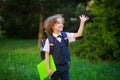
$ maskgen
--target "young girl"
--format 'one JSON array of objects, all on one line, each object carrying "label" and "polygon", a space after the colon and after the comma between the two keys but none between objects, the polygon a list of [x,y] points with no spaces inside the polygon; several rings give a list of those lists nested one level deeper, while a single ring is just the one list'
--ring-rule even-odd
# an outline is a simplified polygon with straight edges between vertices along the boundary
[{"label": "young girl", "polygon": [[[60,80],[58,79],[65,80],[69,80],[69,65],[68,63],[70,59],[70,56],[68,48],[65,43],[65,39],[64,41],[62,37],[58,37],[63,35],[61,33],[63,30],[64,25],[63,27],[64,20],[63,17],[59,14],[55,14],[57,15],[54,15],[50,17],[48,17],[45,21],[44,26],[45,30],[48,35],[48,36],[52,36],[54,40],[53,43],[54,41],[53,45],[54,43],[54,47],[52,51],[52,55],[57,69],[54,73],[51,71],[49,64],[49,60],[50,48],[50,44],[48,39],[46,40],[45,45],[43,49],[45,51],[45,55],[46,65],[48,71],[48,75],[51,76],[51,80]],[[78,31],[79,32],[74,33],[66,32],[68,41],[70,43],[75,41],[77,37],[83,36],[82,35],[82,34],[85,22],[86,22],[87,19],[88,21],[88,17],[84,15],[83,15],[79,16],[79,17],[81,21],[80,20],[80,25]]]}]

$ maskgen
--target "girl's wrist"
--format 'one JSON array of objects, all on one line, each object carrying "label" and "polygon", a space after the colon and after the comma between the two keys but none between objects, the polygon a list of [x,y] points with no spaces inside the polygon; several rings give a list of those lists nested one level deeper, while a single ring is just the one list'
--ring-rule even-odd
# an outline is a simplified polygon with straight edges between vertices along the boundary
[{"label": "girl's wrist", "polygon": [[83,23],[87,22],[82,20],[79,22]]}]

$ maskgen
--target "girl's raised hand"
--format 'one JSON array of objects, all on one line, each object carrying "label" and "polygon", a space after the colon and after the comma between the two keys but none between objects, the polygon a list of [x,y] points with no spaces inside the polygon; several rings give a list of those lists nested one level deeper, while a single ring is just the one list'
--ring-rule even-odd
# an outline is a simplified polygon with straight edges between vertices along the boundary
[{"label": "girl's raised hand", "polygon": [[90,18],[86,17],[88,16],[83,15],[79,16],[81,21],[85,22],[86,21]]}]

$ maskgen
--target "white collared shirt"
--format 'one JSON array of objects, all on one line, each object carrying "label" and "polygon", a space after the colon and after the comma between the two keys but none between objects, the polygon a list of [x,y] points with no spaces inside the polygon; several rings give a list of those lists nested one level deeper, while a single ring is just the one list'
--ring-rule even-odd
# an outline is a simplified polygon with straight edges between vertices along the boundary
[{"label": "white collared shirt", "polygon": [[[66,32],[68,39],[69,43],[73,42],[77,39],[73,37],[74,35],[74,33],[72,33]],[[49,40],[47,39],[46,38],[45,44],[43,50],[43,51],[48,52],[50,52]],[[57,34],[53,33],[53,36],[60,42],[61,42],[61,38],[56,36],[61,35],[61,33]]]}]

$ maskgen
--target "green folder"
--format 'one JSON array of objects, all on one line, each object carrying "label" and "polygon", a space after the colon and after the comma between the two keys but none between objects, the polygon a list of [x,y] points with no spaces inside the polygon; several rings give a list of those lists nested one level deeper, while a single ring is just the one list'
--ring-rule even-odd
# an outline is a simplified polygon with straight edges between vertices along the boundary
[{"label": "green folder", "polygon": [[[48,77],[48,72],[47,71],[45,58],[44,60],[40,62],[37,66],[38,72],[39,72],[40,80],[43,80]],[[52,55],[50,55],[49,58],[50,59],[49,62],[50,60],[49,64],[52,71],[55,72],[56,70],[56,68]]]}]

